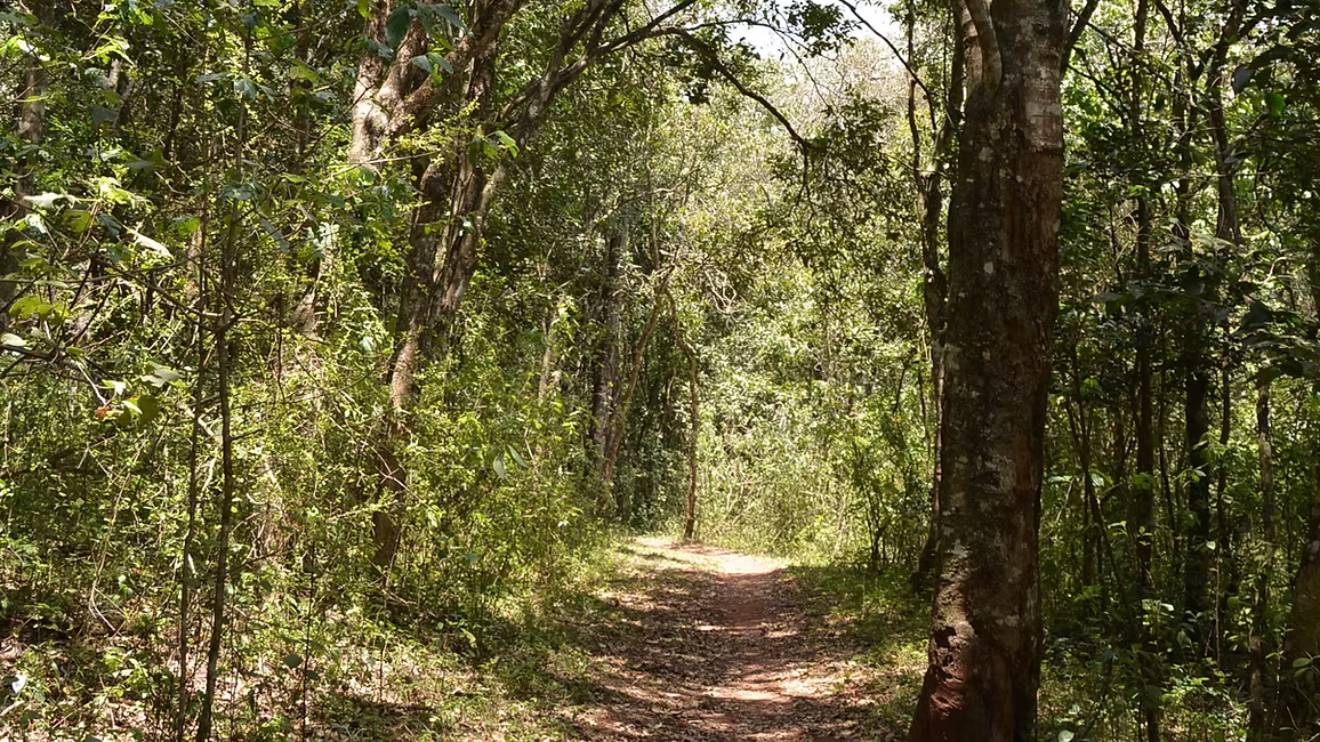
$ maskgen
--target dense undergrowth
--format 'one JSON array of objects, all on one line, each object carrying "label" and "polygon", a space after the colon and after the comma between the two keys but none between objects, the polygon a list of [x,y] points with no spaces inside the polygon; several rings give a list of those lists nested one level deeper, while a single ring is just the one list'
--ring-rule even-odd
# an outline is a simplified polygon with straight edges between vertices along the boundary
[{"label": "dense undergrowth", "polygon": [[[296,575],[283,584],[270,572],[248,578],[268,586],[259,601],[237,590],[231,627],[236,638],[221,658],[232,668],[216,697],[224,712],[216,733],[225,739],[539,739],[562,736],[561,724],[549,709],[566,698],[573,680],[590,669],[582,650],[573,648],[601,616],[596,590],[617,571],[617,558],[602,533],[593,550],[560,567],[554,583],[539,581],[534,596],[529,590],[483,601],[483,611],[429,615],[411,610],[403,622],[388,596],[368,591],[357,604],[319,587],[320,575]],[[144,590],[132,590],[121,579],[91,606],[55,605],[56,595],[30,599],[31,613],[11,618],[0,654],[5,659],[7,700],[1,728],[13,739],[164,739],[172,734],[177,673],[168,649],[175,628]],[[77,615],[104,622],[98,625],[77,625]]]},{"label": "dense undergrowth", "polygon": [[[890,45],[837,4],[761,2],[554,2],[17,0],[0,8],[0,87],[8,117],[0,142],[0,739],[186,737],[213,716],[212,738],[424,738],[568,735],[544,709],[573,694],[590,663],[579,639],[604,617],[597,589],[617,574],[616,545],[629,532],[681,533],[689,500],[699,541],[795,559],[795,577],[864,642],[884,729],[903,728],[924,664],[945,362],[949,203],[964,96],[956,4],[890,3]],[[1040,457],[1038,568],[1044,635],[1039,737],[1050,740],[1302,738],[1320,716],[1320,394],[1320,245],[1316,9],[1307,3],[1189,0],[1175,12],[1154,0],[1087,1],[1062,86],[1066,137],[1053,368]]]}]

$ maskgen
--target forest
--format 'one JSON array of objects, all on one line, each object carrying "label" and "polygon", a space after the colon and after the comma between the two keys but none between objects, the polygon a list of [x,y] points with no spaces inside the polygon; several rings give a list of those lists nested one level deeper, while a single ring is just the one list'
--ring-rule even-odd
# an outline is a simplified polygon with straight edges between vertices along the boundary
[{"label": "forest", "polygon": [[909,740],[913,742],[1320,741],[1320,66],[1320,5],[1314,0],[198,0],[9,0],[0,14],[0,740]]}]

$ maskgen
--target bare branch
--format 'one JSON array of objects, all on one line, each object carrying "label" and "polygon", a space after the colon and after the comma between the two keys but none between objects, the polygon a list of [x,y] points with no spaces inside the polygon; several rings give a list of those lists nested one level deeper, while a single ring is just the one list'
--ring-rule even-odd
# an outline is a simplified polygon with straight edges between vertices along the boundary
[{"label": "bare branch", "polygon": [[860,13],[856,5],[849,0],[839,0],[837,1],[849,10],[859,22],[863,24],[871,33],[882,41],[890,50],[908,74],[911,79],[922,91],[927,98],[931,99],[931,93],[928,87],[916,72],[909,62],[890,39],[880,31],[864,17]]}]

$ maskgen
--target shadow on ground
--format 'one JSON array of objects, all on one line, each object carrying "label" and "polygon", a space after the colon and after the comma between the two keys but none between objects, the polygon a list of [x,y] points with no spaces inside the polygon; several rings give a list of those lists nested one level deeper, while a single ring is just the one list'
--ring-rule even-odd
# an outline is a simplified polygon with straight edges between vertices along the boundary
[{"label": "shadow on ground", "polygon": [[[902,738],[903,725],[892,723],[889,705],[908,706],[916,691],[902,670],[883,676],[865,661],[869,656],[902,655],[901,649],[870,646],[862,638],[880,636],[891,630],[906,641],[913,625],[906,610],[857,612],[832,610],[855,591],[864,606],[870,588],[849,578],[849,571],[824,568],[786,568],[777,562],[706,547],[677,547],[646,539],[626,549],[634,567],[603,595],[604,611],[583,638],[594,669],[583,678],[562,678],[575,704],[558,712],[571,739],[726,740],[878,740]],[[867,633],[858,633],[855,618],[865,615]]]},{"label": "shadow on ground", "polygon": [[[699,546],[678,546],[656,539],[640,539],[622,548],[625,568],[598,592],[573,596],[555,624],[500,629],[510,642],[492,648],[477,674],[476,689],[431,688],[428,704],[406,696],[386,702],[344,692],[322,708],[321,729],[359,730],[344,739],[523,739],[796,742],[800,740],[901,740],[923,671],[927,607],[909,596],[901,583],[842,567],[790,567],[773,560]],[[378,730],[377,736],[359,736],[367,728]]]}]

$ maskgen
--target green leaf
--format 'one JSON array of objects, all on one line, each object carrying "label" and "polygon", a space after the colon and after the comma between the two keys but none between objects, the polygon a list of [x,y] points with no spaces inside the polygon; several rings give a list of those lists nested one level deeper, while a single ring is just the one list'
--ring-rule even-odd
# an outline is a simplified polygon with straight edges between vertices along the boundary
[{"label": "green leaf", "polygon": [[176,233],[180,238],[187,239],[197,232],[200,228],[201,223],[199,218],[195,216],[189,216],[177,220],[174,224],[174,228]]},{"label": "green leaf", "polygon": [[1286,100],[1282,93],[1275,91],[1269,91],[1265,97],[1268,109],[1271,115],[1277,117],[1282,115],[1286,107]]},{"label": "green leaf", "polygon": [[1061,730],[1057,736],[1057,742],[1070,742],[1074,739],[1075,733],[1069,730]]},{"label": "green leaf", "polygon": [[519,150],[516,141],[508,134],[502,130],[497,130],[492,135],[507,152],[512,156],[517,157]]},{"label": "green leaf", "polygon": [[379,56],[385,59],[392,59],[394,55],[393,49],[389,45],[372,38],[366,39],[367,46]]},{"label": "green leaf", "polygon": [[113,394],[118,395],[123,394],[127,388],[127,384],[123,381],[111,379],[108,379],[101,381],[100,386],[113,392]]},{"label": "green leaf", "polygon": [[120,205],[125,205],[130,204],[138,198],[135,194],[122,188],[115,179],[107,177],[98,178],[98,193],[100,197],[113,204]]},{"label": "green leaf", "polygon": [[160,413],[160,401],[152,394],[141,394],[130,398],[123,400],[124,407],[130,411],[140,424],[146,424],[153,420]]},{"label": "green leaf", "polygon": [[450,6],[445,4],[436,4],[431,6],[431,9],[435,11],[439,16],[448,22],[456,29],[463,29],[465,26],[464,22]]},{"label": "green leaf", "polygon": [[507,453],[519,467],[526,467],[527,463],[517,450],[511,445],[506,448]]},{"label": "green leaf", "polygon": [[301,80],[314,84],[320,81],[320,75],[316,70],[305,64],[300,61],[295,60],[289,71],[289,75],[290,79]]},{"label": "green leaf", "polygon": [[148,374],[141,377],[142,381],[151,385],[157,388],[161,388],[173,382],[181,379],[182,375],[177,370],[162,366],[157,366]]},{"label": "green leaf", "polygon": [[39,318],[45,319],[56,309],[56,305],[36,295],[27,295],[16,300],[11,304],[8,312],[10,316],[19,319]]},{"label": "green leaf", "polygon": [[234,80],[234,89],[237,94],[246,99],[250,100],[257,97],[258,89],[254,81],[249,78],[243,77],[239,77]]},{"label": "green leaf", "polygon": [[93,216],[89,211],[81,210],[68,210],[64,216],[64,220],[71,230],[78,234],[85,233],[91,226],[93,222]]},{"label": "green leaf", "polygon": [[15,348],[22,348],[27,346],[26,340],[12,333],[5,333],[0,335],[0,346]]},{"label": "green leaf", "polygon": [[398,7],[387,18],[385,29],[385,42],[392,48],[397,48],[406,34],[411,21],[411,11],[405,7]]}]

